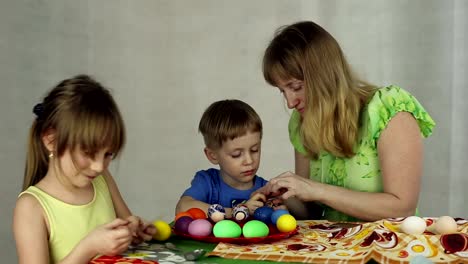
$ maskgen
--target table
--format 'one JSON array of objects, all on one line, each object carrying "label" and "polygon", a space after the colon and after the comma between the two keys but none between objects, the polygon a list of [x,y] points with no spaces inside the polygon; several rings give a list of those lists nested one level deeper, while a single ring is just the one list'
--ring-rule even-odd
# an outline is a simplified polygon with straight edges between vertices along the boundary
[{"label": "table", "polygon": [[[277,261],[292,263],[376,263],[409,263],[415,258],[419,258],[437,263],[468,263],[468,223],[466,219],[457,218],[458,234],[437,235],[428,231],[422,235],[407,235],[399,231],[399,225],[404,218],[395,218],[366,223],[336,223],[323,220],[314,220],[298,221],[299,231],[295,236],[268,244],[237,245],[223,243],[213,244],[196,241],[174,236],[168,241],[185,251],[202,248],[210,252],[196,263],[239,263],[243,264],[252,263],[277,263]],[[162,254],[157,258],[160,263],[183,263],[184,260],[179,252],[172,252],[163,247],[164,242],[151,242],[147,247],[147,253],[141,253],[129,251],[123,257],[141,256],[148,253],[147,258],[151,258],[150,254]],[[139,260],[135,261],[125,260],[120,256],[112,258],[102,257],[90,262],[94,264],[121,263],[155,263]],[[429,231],[436,218],[425,218]],[[116,260],[120,258],[120,263]]]}]

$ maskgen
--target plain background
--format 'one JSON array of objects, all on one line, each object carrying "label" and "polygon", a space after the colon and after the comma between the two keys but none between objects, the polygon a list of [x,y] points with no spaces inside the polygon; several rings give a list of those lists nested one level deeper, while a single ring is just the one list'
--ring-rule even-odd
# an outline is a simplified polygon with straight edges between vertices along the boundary
[{"label": "plain background", "polygon": [[197,130],[198,121],[204,109],[215,100],[233,98],[244,100],[255,108],[265,123],[261,167],[258,174],[268,179],[293,168],[293,151],[288,139],[287,124],[289,113],[278,90],[267,85],[263,79],[260,66],[263,51],[277,27],[301,20],[312,20],[320,24],[338,40],[354,68],[363,78],[380,85],[397,84],[414,94],[437,123],[433,135],[425,140],[425,159],[423,181],[419,208],[423,216],[449,215],[468,217],[466,187],[468,183],[464,168],[468,155],[468,124],[466,116],[468,57],[467,53],[468,1],[417,0],[411,1],[364,0],[360,1],[277,1],[265,0],[213,1],[205,0],[195,1],[169,0],[123,1],[1,0],[0,5],[0,121],[0,164],[2,171],[0,190],[0,254],[4,263],[16,262],[15,247],[11,230],[12,212],[22,183],[27,133],[34,117],[31,110],[47,91],[61,80],[82,73],[90,74],[111,89],[122,111],[127,126],[128,142],[121,158],[111,166],[122,193],[134,213],[150,220],[161,219],[169,221],[173,218],[175,204],[197,170],[206,169],[211,165],[203,155],[203,141]]}]

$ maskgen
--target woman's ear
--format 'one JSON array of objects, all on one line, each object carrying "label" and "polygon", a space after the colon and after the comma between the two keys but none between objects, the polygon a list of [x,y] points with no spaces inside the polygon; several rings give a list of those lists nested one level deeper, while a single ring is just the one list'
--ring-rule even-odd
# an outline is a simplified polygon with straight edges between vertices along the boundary
[{"label": "woman's ear", "polygon": [[204,152],[207,158],[212,164],[217,165],[218,165],[218,161],[216,152],[211,149],[207,147],[205,147],[204,150]]},{"label": "woman's ear", "polygon": [[42,136],[42,141],[44,145],[49,152],[53,152],[55,149],[55,134],[56,136],[55,130],[51,129],[48,129]]}]

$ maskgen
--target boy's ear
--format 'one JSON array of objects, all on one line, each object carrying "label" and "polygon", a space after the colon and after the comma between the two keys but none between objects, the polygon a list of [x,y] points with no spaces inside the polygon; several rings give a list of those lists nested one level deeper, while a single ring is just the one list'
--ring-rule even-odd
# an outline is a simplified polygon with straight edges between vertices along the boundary
[{"label": "boy's ear", "polygon": [[51,129],[48,129],[42,136],[42,141],[44,145],[49,152],[53,152],[55,149],[55,130]]},{"label": "boy's ear", "polygon": [[207,147],[205,147],[204,150],[204,152],[207,158],[212,164],[217,165],[218,165],[218,161],[216,152],[211,149]]}]

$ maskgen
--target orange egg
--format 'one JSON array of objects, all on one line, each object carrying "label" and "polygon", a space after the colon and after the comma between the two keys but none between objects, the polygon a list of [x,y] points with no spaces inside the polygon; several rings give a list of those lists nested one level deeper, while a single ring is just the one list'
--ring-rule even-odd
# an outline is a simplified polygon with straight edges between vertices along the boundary
[{"label": "orange egg", "polygon": [[176,214],[175,219],[176,222],[180,217],[185,216],[187,216],[193,219],[195,218],[187,211],[183,211],[185,212],[180,212]]},{"label": "orange egg", "polygon": [[186,211],[192,215],[193,219],[206,219],[207,217],[206,213],[201,209],[199,208],[192,208]]}]

